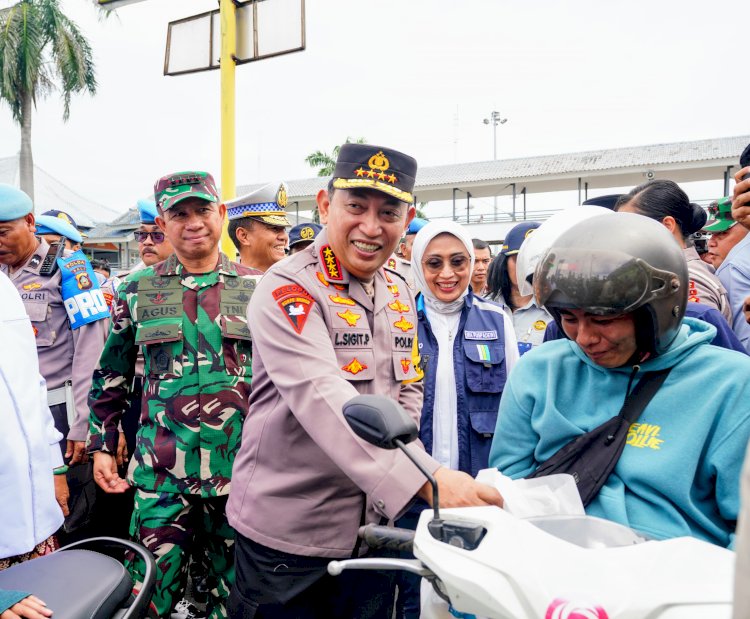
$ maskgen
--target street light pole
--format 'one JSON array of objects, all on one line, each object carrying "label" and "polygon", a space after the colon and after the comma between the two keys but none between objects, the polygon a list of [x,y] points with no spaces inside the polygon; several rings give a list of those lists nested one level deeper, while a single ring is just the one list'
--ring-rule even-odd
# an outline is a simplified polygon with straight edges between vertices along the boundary
[{"label": "street light pole", "polygon": [[[483,123],[487,125],[492,124],[493,130],[493,161],[496,161],[497,157],[497,134],[496,130],[498,124],[503,124],[507,122],[508,118],[502,118],[499,112],[495,111],[492,111],[490,117],[483,120]],[[497,221],[497,194],[493,198],[494,221]]]}]

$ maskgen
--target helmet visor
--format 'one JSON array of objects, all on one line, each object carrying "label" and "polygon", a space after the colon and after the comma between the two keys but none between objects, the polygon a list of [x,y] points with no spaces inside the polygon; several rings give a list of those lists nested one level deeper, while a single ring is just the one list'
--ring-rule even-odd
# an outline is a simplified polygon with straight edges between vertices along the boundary
[{"label": "helmet visor", "polygon": [[538,266],[534,278],[535,295],[540,305],[550,308],[577,308],[596,315],[614,315],[632,312],[652,300],[667,296],[679,287],[679,279],[675,273],[655,269],[643,260],[622,252],[553,247],[543,257]]}]

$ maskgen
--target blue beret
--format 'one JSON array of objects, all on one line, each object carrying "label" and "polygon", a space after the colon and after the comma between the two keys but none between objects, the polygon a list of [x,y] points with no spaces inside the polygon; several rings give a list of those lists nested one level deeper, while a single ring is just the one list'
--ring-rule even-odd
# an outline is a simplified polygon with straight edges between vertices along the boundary
[{"label": "blue beret", "polygon": [[24,192],[10,185],[0,183],[0,221],[12,221],[20,218],[32,212],[33,208],[33,203],[29,196]]},{"label": "blue beret", "polygon": [[415,217],[410,223],[405,235],[415,235],[429,222],[425,219],[419,218]]},{"label": "blue beret", "polygon": [[540,222],[532,221],[526,221],[516,225],[510,230],[506,236],[500,253],[506,255],[513,255],[518,253],[524,240],[537,228],[541,225]]},{"label": "blue beret", "polygon": [[312,241],[322,229],[321,225],[314,223],[298,224],[289,230],[289,247],[292,247],[294,244],[305,241]]},{"label": "blue beret", "polygon": [[137,201],[137,206],[141,223],[146,224],[154,224],[156,216],[158,215],[155,200],[151,199],[141,199]]},{"label": "blue beret", "polygon": [[36,218],[36,234],[58,234],[76,243],[81,243],[83,239],[80,232],[65,220],[58,217],[46,215],[41,215]]}]

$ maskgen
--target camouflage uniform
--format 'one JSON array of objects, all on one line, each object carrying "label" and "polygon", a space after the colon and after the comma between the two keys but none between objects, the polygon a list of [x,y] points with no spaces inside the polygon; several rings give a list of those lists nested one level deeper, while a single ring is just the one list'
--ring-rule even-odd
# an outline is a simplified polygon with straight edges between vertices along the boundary
[{"label": "camouflage uniform", "polygon": [[[231,556],[233,533],[226,521],[224,506],[229,489],[232,465],[239,446],[250,388],[251,366],[251,344],[245,316],[247,304],[255,288],[260,273],[230,262],[223,253],[214,271],[198,275],[187,274],[174,254],[163,262],[128,275],[113,306],[112,327],[93,381],[90,397],[91,412],[89,450],[115,453],[118,439],[118,421],[127,407],[138,348],[144,347],[145,377],[140,423],[128,473],[129,480],[136,488],[136,506],[131,523],[131,534],[153,552],[157,560],[157,588],[153,601],[160,615],[168,615],[177,594],[183,589],[194,532],[200,529],[208,553],[213,587],[209,604],[212,616],[225,616],[223,602],[233,575]],[[140,565],[133,570],[138,578]]]}]

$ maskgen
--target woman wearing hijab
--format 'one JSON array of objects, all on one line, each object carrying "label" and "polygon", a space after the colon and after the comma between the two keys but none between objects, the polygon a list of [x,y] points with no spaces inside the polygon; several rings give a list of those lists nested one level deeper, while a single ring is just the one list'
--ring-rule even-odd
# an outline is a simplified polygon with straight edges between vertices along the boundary
[{"label": "woman wearing hijab", "polygon": [[434,221],[427,224],[416,236],[412,252],[412,267],[417,287],[418,341],[421,368],[424,373],[424,400],[421,419],[420,436],[427,450],[443,465],[475,476],[480,469],[486,468],[501,396],[507,375],[519,356],[512,323],[500,305],[480,299],[471,291],[470,282],[474,259],[472,239],[458,223]]},{"label": "woman wearing hijab", "polygon": [[[500,400],[507,376],[519,356],[512,322],[500,305],[480,298],[473,293],[470,284],[474,263],[474,250],[471,238],[459,223],[435,221],[426,224],[416,235],[412,249],[411,267],[417,289],[418,345],[424,388],[424,398],[420,427],[420,437],[426,449],[441,465],[476,476],[478,471],[488,467],[488,458],[496,423]],[[415,619],[419,617],[419,577],[405,574],[399,577],[399,597],[396,616],[400,619]],[[396,523],[399,527],[416,528],[419,513],[428,506],[421,501]]]}]

